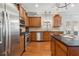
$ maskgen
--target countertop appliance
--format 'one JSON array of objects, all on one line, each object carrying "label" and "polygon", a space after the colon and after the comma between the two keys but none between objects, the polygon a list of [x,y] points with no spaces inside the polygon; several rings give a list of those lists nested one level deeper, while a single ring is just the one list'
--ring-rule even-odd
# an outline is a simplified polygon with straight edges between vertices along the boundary
[{"label": "countertop appliance", "polygon": [[7,3],[0,3],[0,55],[4,55],[2,56],[7,55],[12,55],[13,56],[17,54],[15,53],[19,51],[18,45],[19,43],[20,26],[18,25],[20,24],[19,21],[19,13],[17,9],[15,4]]}]

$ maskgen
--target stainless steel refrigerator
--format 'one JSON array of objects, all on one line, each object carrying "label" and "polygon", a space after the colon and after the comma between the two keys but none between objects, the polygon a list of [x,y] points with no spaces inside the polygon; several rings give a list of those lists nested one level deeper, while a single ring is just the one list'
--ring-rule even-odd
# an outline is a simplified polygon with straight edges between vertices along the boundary
[{"label": "stainless steel refrigerator", "polygon": [[15,56],[16,54],[19,50],[19,37],[20,33],[18,32],[20,32],[19,21],[20,23],[19,18],[19,13],[17,9],[15,4],[5,3],[7,4],[3,3],[0,3],[0,56],[9,55]]}]

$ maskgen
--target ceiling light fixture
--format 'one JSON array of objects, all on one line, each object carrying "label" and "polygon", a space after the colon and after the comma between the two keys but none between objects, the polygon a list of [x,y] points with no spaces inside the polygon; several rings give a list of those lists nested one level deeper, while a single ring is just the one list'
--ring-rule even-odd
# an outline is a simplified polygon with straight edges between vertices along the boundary
[{"label": "ceiling light fixture", "polygon": [[35,4],[36,9],[39,5],[37,4]]},{"label": "ceiling light fixture", "polygon": [[74,7],[76,5],[72,4],[71,3],[71,7]]},{"label": "ceiling light fixture", "polygon": [[72,3],[63,3],[65,4],[56,3],[56,7],[59,8],[65,8],[66,7],[67,9],[67,5],[68,6]]}]

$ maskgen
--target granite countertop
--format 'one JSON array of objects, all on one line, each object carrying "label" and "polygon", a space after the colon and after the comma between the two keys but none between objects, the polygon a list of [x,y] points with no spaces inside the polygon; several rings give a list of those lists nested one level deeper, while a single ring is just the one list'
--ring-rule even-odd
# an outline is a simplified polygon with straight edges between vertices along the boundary
[{"label": "granite countertop", "polygon": [[58,35],[51,35],[51,36],[59,41],[67,46],[73,46],[71,47],[75,46],[79,46],[79,39],[77,38],[71,38],[65,37]]}]

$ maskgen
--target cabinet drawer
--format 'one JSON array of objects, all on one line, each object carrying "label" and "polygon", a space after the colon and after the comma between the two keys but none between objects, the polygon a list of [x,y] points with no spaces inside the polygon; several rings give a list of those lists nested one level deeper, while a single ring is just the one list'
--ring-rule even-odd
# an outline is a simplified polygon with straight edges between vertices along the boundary
[{"label": "cabinet drawer", "polygon": [[58,44],[60,48],[64,50],[66,53],[67,51],[67,47],[63,44],[60,42],[56,40],[56,44]]}]

